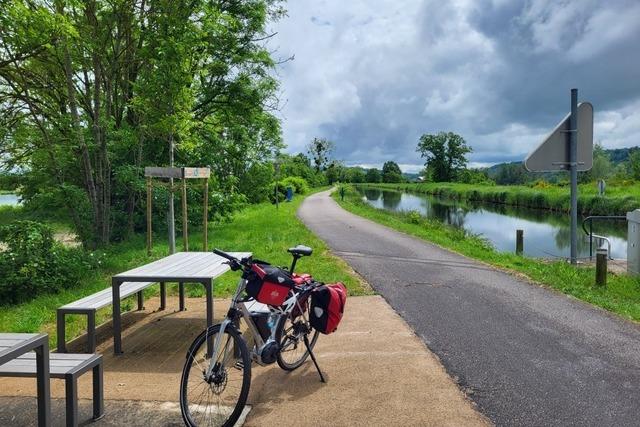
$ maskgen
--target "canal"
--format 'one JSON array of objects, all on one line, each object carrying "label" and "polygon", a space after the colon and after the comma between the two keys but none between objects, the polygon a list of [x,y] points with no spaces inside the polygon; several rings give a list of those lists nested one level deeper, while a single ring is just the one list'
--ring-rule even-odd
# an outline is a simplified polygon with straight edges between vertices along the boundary
[{"label": "canal", "polygon": [[[457,227],[462,228],[473,234],[479,235],[490,241],[499,252],[515,252],[515,237],[517,228],[524,230],[524,252],[526,256],[549,258],[568,258],[570,253],[570,223],[568,214],[543,210],[520,208],[504,205],[480,202],[456,201],[429,195],[403,192],[366,187],[357,188],[365,201],[376,208],[394,211],[417,211],[424,216]],[[611,255],[617,259],[626,259],[626,222],[622,221],[594,222],[594,233],[608,237],[611,242]],[[589,242],[580,226],[578,246],[579,257],[589,257]],[[594,242],[594,251],[597,246],[599,242]]]}]

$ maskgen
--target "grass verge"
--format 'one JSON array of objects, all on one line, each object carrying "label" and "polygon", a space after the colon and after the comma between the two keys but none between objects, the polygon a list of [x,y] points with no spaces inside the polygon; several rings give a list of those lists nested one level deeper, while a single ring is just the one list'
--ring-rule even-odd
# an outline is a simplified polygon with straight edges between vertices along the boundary
[{"label": "grass verge", "polygon": [[[306,244],[314,249],[314,255],[299,260],[297,270],[311,272],[316,279],[328,282],[343,281],[352,295],[372,294],[370,289],[345,262],[331,254],[327,246],[304,226],[295,214],[303,198],[299,197],[293,203],[281,203],[279,209],[270,204],[251,205],[236,214],[230,222],[209,225],[209,246],[229,251],[252,251],[256,258],[264,259],[277,265],[290,265],[290,256],[285,249],[299,243]],[[56,345],[55,323],[56,309],[63,305],[108,287],[112,275],[144,264],[167,255],[168,247],[162,237],[156,236],[152,256],[146,255],[145,235],[138,235],[128,240],[104,249],[104,264],[100,271],[89,276],[82,287],[65,290],[56,294],[41,295],[26,303],[10,306],[0,306],[0,332],[49,332],[51,347]],[[217,297],[228,297],[235,288],[238,278],[237,273],[228,272],[216,281],[214,292]],[[68,316],[66,333],[68,340],[83,333],[86,327],[86,316]],[[190,236],[190,246],[193,251],[202,248],[202,233],[193,231]],[[97,324],[110,320],[111,306],[98,311]],[[202,286],[187,286],[188,296],[203,296]],[[123,304],[123,310],[136,307],[131,296]],[[20,218],[19,210],[13,209],[3,217]],[[147,297],[159,294],[156,286],[146,291]],[[181,248],[180,240],[176,247]]]},{"label": "grass verge", "polygon": [[[527,208],[540,209],[568,212],[570,203],[570,191],[569,186],[547,185],[530,187],[521,185],[506,186],[452,183],[407,183],[405,184],[363,184],[363,185],[407,191],[425,194],[430,194],[453,199],[496,203]],[[605,196],[598,196],[595,183],[581,184],[579,188],[578,209],[583,215],[624,215],[628,212],[640,207],[640,183],[630,182],[625,182],[615,185],[609,185]]]},{"label": "grass verge", "polygon": [[345,209],[353,213],[402,232],[418,237],[459,253],[513,273],[520,274],[537,283],[557,290],[635,321],[640,321],[640,279],[624,274],[609,273],[607,287],[595,287],[595,269],[591,267],[576,268],[562,261],[547,262],[537,259],[518,256],[514,254],[498,252],[485,239],[470,234],[461,229],[455,228],[410,212],[392,212],[374,208],[363,201],[355,190],[347,188],[345,199],[341,201],[337,191],[332,196]]}]

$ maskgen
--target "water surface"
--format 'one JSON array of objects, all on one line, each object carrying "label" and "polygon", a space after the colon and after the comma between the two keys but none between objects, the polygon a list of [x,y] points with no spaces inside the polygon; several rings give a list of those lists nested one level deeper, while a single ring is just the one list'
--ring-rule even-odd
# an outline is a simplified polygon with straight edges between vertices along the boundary
[{"label": "water surface", "polygon": [[[570,254],[570,220],[568,214],[541,210],[518,208],[497,204],[487,203],[460,202],[435,196],[369,188],[358,188],[364,200],[376,208],[394,211],[405,211],[414,210],[429,218],[436,219],[444,223],[467,230],[474,234],[480,235],[489,240],[497,250],[505,252],[515,252],[516,229],[524,229],[524,251],[527,256],[550,258],[557,257],[568,258]],[[626,221],[609,221],[602,223],[594,223],[594,233],[608,237],[612,246],[612,257],[617,258],[626,258]],[[580,226],[578,246],[579,257],[589,257],[589,242]],[[594,252],[599,243],[594,241]]]}]

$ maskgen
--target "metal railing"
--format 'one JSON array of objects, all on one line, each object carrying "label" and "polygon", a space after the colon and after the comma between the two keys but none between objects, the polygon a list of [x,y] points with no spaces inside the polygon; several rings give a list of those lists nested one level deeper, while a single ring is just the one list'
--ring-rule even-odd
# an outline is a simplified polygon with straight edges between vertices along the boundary
[{"label": "metal railing", "polygon": [[[611,242],[607,237],[598,235],[593,233],[593,220],[626,220],[626,216],[587,216],[582,222],[582,227],[585,233],[589,238],[589,249],[590,257],[594,256],[593,255],[593,240],[595,236],[595,238],[605,240],[608,244],[608,252],[611,259]],[[587,231],[587,229],[587,222],[589,227]]]}]

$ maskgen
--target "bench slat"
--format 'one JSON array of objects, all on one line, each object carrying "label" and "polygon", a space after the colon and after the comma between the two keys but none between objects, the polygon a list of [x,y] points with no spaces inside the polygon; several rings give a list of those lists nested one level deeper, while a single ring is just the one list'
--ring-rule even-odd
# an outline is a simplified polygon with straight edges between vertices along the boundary
[{"label": "bench slat", "polygon": [[[57,378],[62,378],[73,371],[78,367],[95,361],[101,357],[95,354],[70,354],[50,353],[50,376]],[[4,375],[15,376],[35,376],[37,372],[35,354],[31,353],[12,360],[0,366],[0,376]]]},{"label": "bench slat", "polygon": [[[112,288],[108,288],[59,308],[72,310],[73,309],[80,310],[85,309],[89,310],[98,309],[112,304]],[[124,282],[120,288],[121,298],[124,298],[134,294],[156,283],[157,282]]]}]

